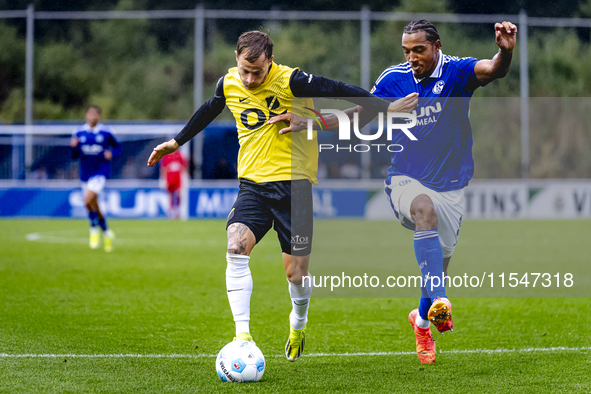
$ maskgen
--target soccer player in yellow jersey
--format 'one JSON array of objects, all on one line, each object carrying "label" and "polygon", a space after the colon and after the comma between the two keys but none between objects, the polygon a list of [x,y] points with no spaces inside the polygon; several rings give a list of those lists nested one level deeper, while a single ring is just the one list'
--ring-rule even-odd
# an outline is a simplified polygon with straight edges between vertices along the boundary
[{"label": "soccer player in yellow jersey", "polygon": [[317,184],[318,148],[315,136],[312,140],[301,138],[295,133],[279,134],[280,124],[268,124],[270,117],[291,111],[291,98],[341,97],[354,103],[371,105],[373,111],[396,112],[401,110],[400,104],[377,98],[361,88],[310,74],[273,62],[273,43],[267,34],[257,31],[242,33],[238,40],[236,54],[237,67],[232,68],[218,81],[214,96],[200,107],[175,138],[157,146],[149,158],[148,165],[153,166],[165,155],[175,151],[202,130],[228,106],[236,121],[240,146],[238,161],[239,195],[227,219],[227,261],[226,280],[227,294],[236,326],[236,339],[252,341],[249,328],[252,279],[249,267],[250,253],[254,247],[272,227],[277,232],[282,251],[282,256],[292,302],[292,311],[290,315],[290,332],[285,351],[288,361],[295,361],[302,355],[309,302],[312,291],[312,283],[302,285],[302,277],[307,275],[312,242],[312,229],[313,213],[311,184]]}]

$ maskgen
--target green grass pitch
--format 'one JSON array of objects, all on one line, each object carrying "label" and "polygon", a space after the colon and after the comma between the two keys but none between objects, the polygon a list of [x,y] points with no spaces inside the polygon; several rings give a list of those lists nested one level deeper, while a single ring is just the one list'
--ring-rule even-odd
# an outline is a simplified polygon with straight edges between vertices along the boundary
[{"label": "green grass pitch", "polygon": [[[262,382],[247,384],[222,383],[216,375],[213,355],[234,337],[234,327],[225,292],[225,222],[213,220],[183,222],[111,220],[110,225],[117,235],[113,254],[87,248],[87,223],[82,220],[4,220],[0,222],[0,392],[278,392],[438,392],[591,392],[591,333],[590,298],[455,298],[452,289],[448,292],[454,306],[455,333],[435,336],[439,354],[434,365],[422,365],[414,353],[414,336],[406,318],[418,302],[412,298],[314,298],[311,303],[305,355],[296,363],[289,363],[282,354],[288,332],[289,297],[276,236],[272,231],[254,250],[251,259],[254,287],[251,305],[251,332],[268,361]],[[468,266],[474,262],[490,268],[524,259],[558,269],[567,261],[590,264],[589,221],[466,221],[450,268]],[[414,274],[418,272],[412,249],[412,234],[394,222],[334,221],[318,220],[315,225],[315,242],[310,271],[331,257],[330,248],[323,248],[318,238],[323,234],[356,228],[360,239],[370,241],[378,234],[390,234],[396,252],[391,253],[392,262]]]}]

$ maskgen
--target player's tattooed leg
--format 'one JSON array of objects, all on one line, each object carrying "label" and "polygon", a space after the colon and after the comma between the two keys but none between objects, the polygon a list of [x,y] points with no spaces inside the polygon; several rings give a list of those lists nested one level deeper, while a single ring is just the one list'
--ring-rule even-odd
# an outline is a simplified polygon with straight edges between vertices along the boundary
[{"label": "player's tattooed leg", "polygon": [[241,223],[232,223],[227,230],[228,243],[227,252],[233,254],[245,255],[249,255],[256,242],[254,235],[250,229],[245,225]]}]

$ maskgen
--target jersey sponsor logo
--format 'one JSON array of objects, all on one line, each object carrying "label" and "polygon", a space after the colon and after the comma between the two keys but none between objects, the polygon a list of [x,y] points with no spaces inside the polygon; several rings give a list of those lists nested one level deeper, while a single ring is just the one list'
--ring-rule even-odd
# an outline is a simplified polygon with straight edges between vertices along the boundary
[{"label": "jersey sponsor logo", "polygon": [[[291,244],[302,245],[307,245],[309,242],[309,237],[305,237],[297,235],[292,235],[291,238]],[[294,250],[296,250],[295,247],[294,245]],[[302,249],[297,249],[300,250]]]},{"label": "jersey sponsor logo", "polygon": [[95,144],[91,144],[93,145],[82,145],[81,148],[82,152],[86,155],[97,155],[103,152],[103,148],[101,145]]},{"label": "jersey sponsor logo", "polygon": [[413,113],[417,119],[416,126],[424,126],[430,123],[437,123],[437,117],[431,115],[441,112],[442,108],[441,104],[438,102],[433,106],[419,107],[419,113],[417,116],[417,111],[413,109]]},{"label": "jersey sponsor logo", "polygon": [[183,167],[182,167],[181,163],[177,162],[171,162],[167,167],[167,171],[170,172],[179,172],[181,171]]},{"label": "jersey sponsor logo", "polygon": [[442,80],[441,80],[437,82],[433,88],[432,91],[434,94],[440,94],[442,91],[445,84],[446,83]]},{"label": "jersey sponsor logo", "polygon": [[[262,110],[255,108],[250,108],[243,111],[241,115],[240,119],[245,128],[251,130],[255,130],[259,128],[265,124],[268,119],[266,114]],[[275,96],[268,96],[265,100],[269,113],[269,118],[273,117],[278,115],[287,113],[287,109],[281,113],[274,112],[279,109],[281,105],[279,99]],[[249,115],[253,113],[257,115],[257,120],[253,125],[252,120],[252,115],[249,120]]]},{"label": "jersey sponsor logo", "polygon": [[[252,130],[258,129],[260,127],[266,122],[267,118],[265,114],[261,110],[254,108],[244,110],[241,114],[241,121],[245,128]],[[253,124],[249,124],[249,115],[254,112],[257,116],[257,122]]]},{"label": "jersey sponsor logo", "polygon": [[442,110],[441,104],[438,101],[435,106],[432,106],[420,107],[418,116],[416,110],[412,110],[412,114],[418,118],[425,117],[430,117],[432,113],[433,114],[441,112]]},{"label": "jersey sponsor logo", "polygon": [[[412,113],[402,113],[388,112],[386,115],[386,121],[384,121],[384,114],[380,112],[378,115],[378,129],[376,134],[362,134],[360,131],[358,116],[355,116],[353,122],[353,129],[355,136],[361,140],[368,141],[376,140],[380,138],[386,128],[388,140],[392,140],[393,130],[401,130],[410,140],[415,141],[418,139],[409,130],[417,125],[416,110]],[[339,128],[339,140],[351,140],[351,122],[349,117],[344,111],[333,109],[321,109],[319,113],[326,114],[332,114],[337,117]],[[313,140],[313,130],[312,125],[313,119],[307,118],[307,139]],[[314,110],[314,113],[320,114]],[[387,125],[384,127],[384,122]]]},{"label": "jersey sponsor logo", "polygon": [[429,117],[422,119],[418,119],[417,122],[417,126],[424,126],[430,123],[435,123],[437,122],[437,118],[434,116],[430,117]]}]

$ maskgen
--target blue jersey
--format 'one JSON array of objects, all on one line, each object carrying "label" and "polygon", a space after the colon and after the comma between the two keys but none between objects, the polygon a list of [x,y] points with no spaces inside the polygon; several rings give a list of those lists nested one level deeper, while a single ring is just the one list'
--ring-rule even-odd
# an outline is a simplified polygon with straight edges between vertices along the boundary
[{"label": "blue jersey", "polygon": [[80,177],[81,181],[86,182],[91,177],[98,175],[102,175],[109,179],[110,171],[110,160],[105,159],[104,154],[106,150],[111,150],[113,157],[120,153],[120,147],[114,137],[110,128],[99,123],[92,130],[88,124],[77,127],[73,134],[73,138],[78,138],[78,145],[73,151],[73,158],[80,157]]},{"label": "blue jersey", "polygon": [[438,64],[432,75],[417,81],[408,62],[386,69],[378,79],[372,91],[377,96],[396,99],[415,92],[419,93],[419,102],[415,112],[418,124],[410,130],[418,140],[413,142],[403,133],[394,133],[392,142],[404,146],[403,151],[392,155],[388,176],[405,175],[418,180],[425,186],[440,192],[464,188],[473,176],[474,166],[472,155],[472,134],[469,118],[469,103],[474,91],[480,84],[476,78],[474,68],[478,58],[460,58],[443,55],[440,50]]}]

